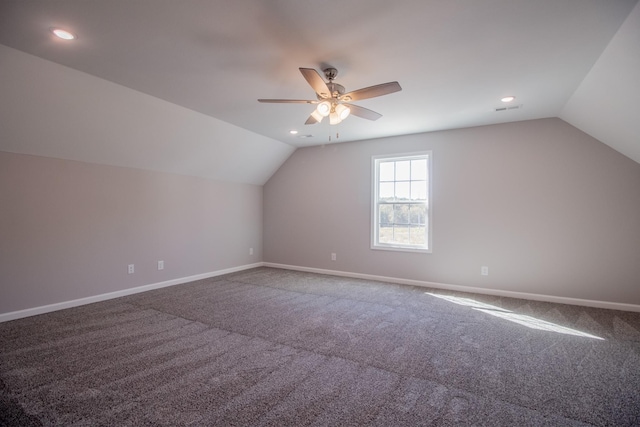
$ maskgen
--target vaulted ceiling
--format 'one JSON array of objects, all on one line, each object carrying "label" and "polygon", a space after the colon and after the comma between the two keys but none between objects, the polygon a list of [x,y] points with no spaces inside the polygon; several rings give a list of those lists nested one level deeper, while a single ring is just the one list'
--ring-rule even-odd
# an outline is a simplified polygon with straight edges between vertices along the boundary
[{"label": "vaulted ceiling", "polygon": [[[256,134],[296,147],[558,116],[640,163],[640,116],[636,101],[640,96],[640,8],[635,0],[397,0],[365,0],[301,2],[297,0],[249,1],[171,0],[3,0],[0,4],[0,44],[49,60],[236,126]],[[337,82],[352,90],[390,81],[399,81],[403,91],[354,103],[383,114],[377,122],[351,116],[335,127],[326,123],[303,125],[314,107],[307,104],[258,104],[257,98],[315,99],[315,95],[298,70],[299,66],[321,70],[329,65],[338,69]],[[59,26],[77,34],[78,39],[70,42],[55,39],[49,30]],[[508,94],[517,97],[510,105],[499,100]]]}]

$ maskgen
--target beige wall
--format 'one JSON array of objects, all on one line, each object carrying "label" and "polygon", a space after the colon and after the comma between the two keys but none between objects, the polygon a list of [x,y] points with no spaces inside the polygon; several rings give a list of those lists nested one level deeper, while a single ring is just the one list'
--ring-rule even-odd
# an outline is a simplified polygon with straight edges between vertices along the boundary
[{"label": "beige wall", "polygon": [[[264,186],[264,258],[266,262],[497,290],[640,305],[640,165],[559,119],[539,120],[298,149]],[[387,252],[370,249],[371,156],[419,151],[433,150],[433,254]],[[483,264],[489,267],[489,276],[480,276],[480,268]],[[337,252],[337,262],[330,261],[330,252]]]},{"label": "beige wall", "polygon": [[[262,186],[215,181],[194,177],[73,161],[0,152],[0,314],[78,299],[255,263],[262,260]],[[157,260],[165,260],[165,270],[157,271]],[[135,274],[127,274],[127,264],[135,264]],[[254,255],[249,255],[249,247],[254,247]]]},{"label": "beige wall", "polygon": [[[15,317],[1,314],[55,304],[57,309],[69,302],[115,292],[119,294],[143,285],[152,285],[241,267],[262,261],[262,185],[294,149],[290,146],[150,96],[22,52],[0,45],[0,91],[3,101],[0,105],[0,320]],[[135,264],[136,274],[127,275],[127,264]],[[165,270],[157,271],[157,260],[165,260]],[[254,247],[254,256],[249,255],[249,247]]]},{"label": "beige wall", "polygon": [[[0,314],[33,308],[266,261],[288,265],[554,296],[634,304],[640,303],[640,166],[557,118],[534,121],[299,149],[263,187],[159,172],[0,152]],[[428,149],[433,151],[433,254],[375,251],[370,249],[371,155],[418,151]],[[482,264],[490,267],[490,276],[479,276]],[[136,265],[135,275],[126,274],[130,262]],[[165,270],[157,271],[157,260],[165,260]],[[330,261],[330,252],[337,252],[337,262]]]}]

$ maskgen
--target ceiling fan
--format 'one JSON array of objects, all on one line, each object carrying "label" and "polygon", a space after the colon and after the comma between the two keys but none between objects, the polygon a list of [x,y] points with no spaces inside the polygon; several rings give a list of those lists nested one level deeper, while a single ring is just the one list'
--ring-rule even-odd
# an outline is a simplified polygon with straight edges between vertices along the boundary
[{"label": "ceiling fan", "polygon": [[335,68],[330,67],[323,70],[325,76],[329,83],[325,81],[315,69],[307,68],[298,68],[303,76],[316,93],[317,100],[273,99],[257,99],[263,103],[295,103],[318,104],[304,124],[313,124],[321,122],[323,118],[329,116],[330,125],[339,123],[351,114],[369,120],[376,120],[383,116],[371,110],[349,103],[349,102],[381,96],[403,90],[397,81],[380,84],[345,93],[345,87],[334,82],[338,72]]}]

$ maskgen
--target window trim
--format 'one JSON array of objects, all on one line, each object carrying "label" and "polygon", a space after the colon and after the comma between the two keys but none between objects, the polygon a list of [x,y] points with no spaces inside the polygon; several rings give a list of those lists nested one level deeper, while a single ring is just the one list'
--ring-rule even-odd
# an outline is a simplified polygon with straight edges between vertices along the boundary
[{"label": "window trim", "polygon": [[[432,253],[432,225],[433,221],[432,214],[433,209],[432,202],[432,163],[433,155],[431,150],[426,151],[372,156],[371,167],[371,177],[372,187],[371,200],[370,249],[377,250],[422,253]],[[378,232],[379,228],[378,224],[379,214],[378,208],[379,172],[379,162],[386,160],[392,160],[396,161],[409,160],[427,156],[427,179],[428,183],[427,188],[427,238],[426,247],[416,247],[400,245],[384,244],[378,243]]]}]

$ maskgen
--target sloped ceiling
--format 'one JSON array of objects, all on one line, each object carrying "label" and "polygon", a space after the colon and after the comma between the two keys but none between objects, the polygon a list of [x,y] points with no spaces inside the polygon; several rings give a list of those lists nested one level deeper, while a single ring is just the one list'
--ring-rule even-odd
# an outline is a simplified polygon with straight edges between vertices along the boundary
[{"label": "sloped ceiling", "polygon": [[[264,163],[258,177],[239,176],[238,181],[259,183],[297,147],[558,116],[638,161],[637,120],[617,117],[601,104],[608,88],[628,93],[628,99],[637,99],[638,83],[638,0],[450,0],[370,0],[307,2],[292,0],[252,0],[217,2],[205,0],[120,0],[98,1],[74,0],[3,0],[0,4],[0,43],[11,48],[0,50],[4,63],[19,57],[13,49],[71,68],[68,77],[76,70],[136,91],[112,100],[113,108],[125,98],[134,97],[138,103],[153,102],[156,109],[180,109],[177,115],[187,117],[173,137],[161,127],[163,145],[152,147],[142,138],[128,138],[126,148],[95,147],[91,160],[199,175],[208,173],[206,160],[219,157],[216,167],[235,165],[236,169],[259,167],[259,161],[244,163],[238,159],[252,151]],[[329,65],[339,69],[337,81],[350,90],[396,80],[404,89],[400,92],[356,103],[384,115],[373,122],[352,116],[336,127],[325,123],[309,126],[303,124],[313,107],[305,104],[259,104],[257,98],[313,99],[314,93],[298,72],[298,67],[323,68]],[[87,148],[60,137],[46,147],[47,155],[85,159],[77,153]],[[48,30],[58,25],[76,33],[79,39],[68,43],[54,38]],[[184,139],[194,136],[184,129],[190,121],[202,122],[198,145],[185,144]],[[498,112],[501,96],[516,95],[512,110]],[[201,162],[178,162],[181,147]],[[220,137],[204,141],[209,125],[219,130]],[[30,78],[47,80],[46,69],[60,69],[43,65],[42,76],[35,74]],[[20,152],[19,142],[7,149],[4,137],[0,149]],[[229,146],[228,131],[234,139],[251,141]],[[623,101],[631,117],[639,110]],[[169,150],[170,156],[149,155],[154,151]],[[86,87],[103,86],[94,79]],[[32,147],[30,154],[37,154],[43,147]],[[297,137],[288,133],[291,128],[300,131]],[[148,117],[146,123],[159,122],[158,118]],[[608,117],[600,122],[593,117]]]},{"label": "sloped ceiling", "polygon": [[640,5],[638,3],[562,111],[559,117],[636,161],[640,164],[640,69]]},{"label": "sloped ceiling", "polygon": [[10,152],[187,175],[222,181],[259,185],[263,185],[294,150],[292,146],[246,130],[214,118],[55,63],[0,45],[0,93],[3,101],[0,105],[0,150]]}]

